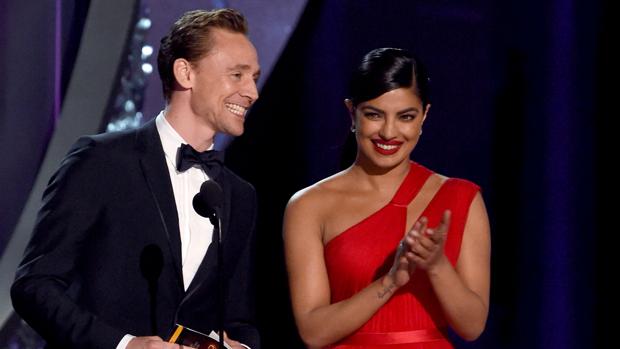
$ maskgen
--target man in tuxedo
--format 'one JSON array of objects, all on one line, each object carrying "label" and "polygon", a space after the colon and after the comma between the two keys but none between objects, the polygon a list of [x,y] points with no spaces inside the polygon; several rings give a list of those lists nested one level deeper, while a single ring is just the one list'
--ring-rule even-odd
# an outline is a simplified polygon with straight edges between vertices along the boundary
[{"label": "man in tuxedo", "polygon": [[222,165],[221,153],[212,151],[215,133],[220,132],[235,136],[243,134],[245,113],[258,97],[256,82],[260,73],[256,51],[247,37],[247,22],[236,10],[225,9],[214,11],[191,10],[177,20],[162,41],[158,57],[158,66],[167,107],[154,119],[136,130],[82,137],[74,145],[48,184],[37,223],[11,290],[15,310],[54,348],[179,348],[161,340],[169,336],[176,323],[206,333],[217,329],[218,286],[217,279],[217,250],[211,242],[217,237],[209,220],[196,214],[191,201],[205,180],[215,180],[222,188],[224,195],[220,216],[222,229],[224,308],[224,327],[229,337],[228,342],[233,348],[260,348],[258,332],[254,324],[253,279],[253,259],[256,198],[254,188]]}]

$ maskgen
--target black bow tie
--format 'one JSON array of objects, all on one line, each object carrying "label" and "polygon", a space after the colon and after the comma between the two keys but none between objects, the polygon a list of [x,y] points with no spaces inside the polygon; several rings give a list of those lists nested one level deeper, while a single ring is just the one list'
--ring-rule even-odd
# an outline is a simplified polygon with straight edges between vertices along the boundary
[{"label": "black bow tie", "polygon": [[220,172],[224,162],[224,153],[220,151],[210,150],[202,152],[198,152],[194,148],[187,144],[182,144],[179,149],[177,155],[177,171],[183,172],[195,165],[200,165],[211,179],[216,179]]}]

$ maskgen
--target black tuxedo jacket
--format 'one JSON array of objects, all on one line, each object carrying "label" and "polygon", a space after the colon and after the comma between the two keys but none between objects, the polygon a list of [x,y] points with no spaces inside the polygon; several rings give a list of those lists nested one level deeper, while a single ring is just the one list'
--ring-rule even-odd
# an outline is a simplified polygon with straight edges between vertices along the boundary
[{"label": "black tuxedo jacket", "polygon": [[[211,244],[188,290],[184,291],[181,264],[181,246],[177,212],[170,179],[161,142],[153,120],[144,126],[133,131],[84,137],[78,140],[48,184],[36,226],[11,290],[14,308],[48,343],[48,347],[71,348],[115,348],[125,333],[138,336],[155,335],[167,339],[175,323],[208,333],[217,327],[217,253],[215,244]],[[222,221],[224,261],[223,274],[226,294],[225,311],[225,328],[229,336],[255,349],[259,348],[258,333],[254,325],[253,260],[256,196],[252,186],[224,167],[217,180],[225,194]]]}]

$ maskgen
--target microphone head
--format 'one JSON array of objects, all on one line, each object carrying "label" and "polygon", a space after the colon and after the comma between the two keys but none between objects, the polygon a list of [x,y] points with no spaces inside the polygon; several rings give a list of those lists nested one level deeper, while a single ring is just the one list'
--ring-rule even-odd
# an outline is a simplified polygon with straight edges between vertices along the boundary
[{"label": "microphone head", "polygon": [[199,193],[196,194],[193,199],[193,206],[195,211],[201,216],[212,219],[216,216],[223,203],[224,194],[220,185],[216,182],[212,180],[206,180],[201,186]]}]

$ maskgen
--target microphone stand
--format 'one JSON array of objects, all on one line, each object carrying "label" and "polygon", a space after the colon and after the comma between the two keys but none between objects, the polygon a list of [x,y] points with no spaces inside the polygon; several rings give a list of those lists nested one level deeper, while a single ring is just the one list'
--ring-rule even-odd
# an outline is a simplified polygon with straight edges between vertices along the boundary
[{"label": "microphone stand", "polygon": [[222,238],[221,221],[219,212],[223,199],[223,192],[218,183],[212,180],[208,180],[201,185],[200,192],[195,195],[192,203],[196,212],[200,215],[208,218],[213,226],[213,237],[212,241],[216,241],[217,259],[216,277],[217,281],[217,321],[219,340],[219,349],[225,349],[224,336],[224,314],[225,308],[224,306],[225,300],[223,268],[223,255]]},{"label": "microphone stand", "polygon": [[216,221],[214,225],[214,234],[217,234],[217,282],[218,286],[217,297],[217,317],[218,327],[219,343],[220,349],[224,349],[224,301],[223,268],[222,234],[221,229],[221,221],[218,214],[216,217]]}]

